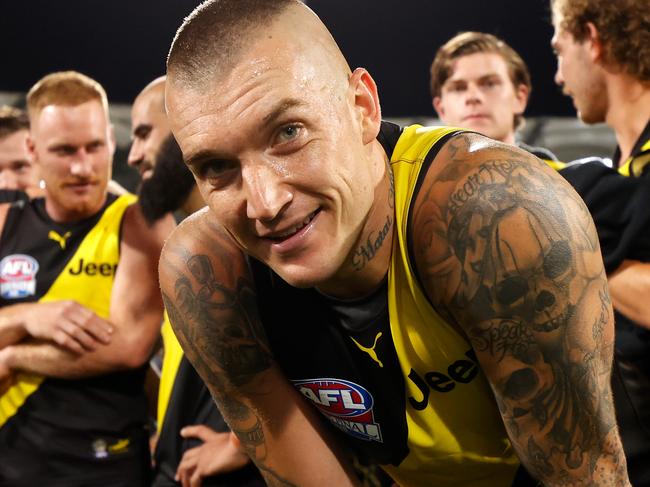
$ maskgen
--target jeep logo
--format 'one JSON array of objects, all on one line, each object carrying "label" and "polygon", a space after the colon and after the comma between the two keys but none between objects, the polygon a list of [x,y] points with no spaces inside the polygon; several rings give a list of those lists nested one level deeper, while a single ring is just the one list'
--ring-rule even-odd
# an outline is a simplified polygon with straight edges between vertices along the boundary
[{"label": "jeep logo", "polygon": [[91,262],[86,263],[82,257],[78,263],[76,269],[72,267],[68,269],[69,274],[74,275],[86,274],[90,276],[99,275],[108,277],[113,275],[116,273],[117,263],[112,264],[110,263],[99,263],[99,264]]},{"label": "jeep logo", "polygon": [[469,360],[462,359],[454,362],[448,366],[446,374],[441,372],[433,371],[425,373],[423,378],[412,368],[408,377],[418,388],[422,394],[423,398],[419,401],[412,397],[407,398],[412,407],[419,411],[425,409],[428,404],[429,396],[431,390],[441,393],[446,393],[451,391],[455,388],[457,383],[466,384],[470,382],[477,376],[479,369],[476,356],[474,350],[471,349],[464,353]]}]

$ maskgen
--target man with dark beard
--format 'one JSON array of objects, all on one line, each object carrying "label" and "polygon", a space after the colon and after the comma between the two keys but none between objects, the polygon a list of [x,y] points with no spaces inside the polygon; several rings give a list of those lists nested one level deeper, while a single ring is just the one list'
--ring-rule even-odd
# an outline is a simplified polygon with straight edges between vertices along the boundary
[{"label": "man with dark beard", "polygon": [[[166,318],[162,328],[164,353],[158,401],[156,446],[153,453],[155,461],[153,487],[163,487],[176,485],[191,486],[263,486],[263,481],[248,457],[241,452],[203,382],[183,354]],[[184,164],[181,151],[169,129],[164,108],[164,90],[165,78],[161,77],[148,84],[135,100],[132,111],[133,142],[127,162],[139,170],[143,180],[139,192],[139,199],[145,219],[151,224],[170,212],[174,212],[181,219],[203,207],[204,203],[197,189],[193,175]]]},{"label": "man with dark beard", "polygon": [[148,179],[143,180],[138,192],[144,216],[150,222],[154,222],[165,214],[171,212],[179,212],[183,218],[204,206],[203,201],[198,193],[194,178],[182,161],[182,153],[171,133],[162,143],[156,157],[153,172]]}]

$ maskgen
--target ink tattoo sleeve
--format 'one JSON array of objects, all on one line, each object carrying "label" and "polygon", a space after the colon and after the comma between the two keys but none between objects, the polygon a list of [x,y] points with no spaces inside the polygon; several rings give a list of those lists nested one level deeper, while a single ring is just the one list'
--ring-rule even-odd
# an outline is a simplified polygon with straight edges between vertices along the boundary
[{"label": "ink tattoo sleeve", "polygon": [[[208,387],[223,416],[239,439],[243,448],[260,470],[269,486],[290,487],[298,484],[287,479],[285,473],[295,471],[286,467],[287,461],[273,462],[284,453],[277,439],[293,428],[299,436],[292,438],[293,444],[303,440],[302,432],[312,425],[295,419],[294,411],[300,411],[301,418],[306,414],[292,387],[279,371],[272,358],[258,312],[254,287],[243,255],[217,227],[205,219],[199,224],[181,225],[177,231],[181,235],[170,238],[163,252],[160,265],[160,278],[165,306],[175,333],[186,355]],[[333,471],[340,467],[332,456],[322,455],[329,463],[324,466]],[[347,486],[353,484],[337,478],[336,483]],[[308,481],[299,485],[314,485]],[[323,442],[313,447],[315,451]],[[299,463],[292,457],[293,464]],[[304,441],[313,440],[313,436]]]},{"label": "ink tattoo sleeve", "polygon": [[613,348],[613,315],[595,229],[584,204],[570,187],[538,160],[512,147],[490,144],[476,135],[464,134],[451,139],[436,160],[417,197],[411,218],[417,267],[432,304],[447,319],[461,328],[469,339],[490,382],[508,434],[523,463],[533,475],[548,485],[602,486],[628,485],[625,460],[616,429],[609,382]]}]

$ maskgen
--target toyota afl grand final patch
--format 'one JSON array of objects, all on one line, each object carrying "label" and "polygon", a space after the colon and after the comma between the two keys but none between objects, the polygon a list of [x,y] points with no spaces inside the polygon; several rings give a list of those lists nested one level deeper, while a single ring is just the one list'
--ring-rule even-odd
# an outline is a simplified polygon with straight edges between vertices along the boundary
[{"label": "toyota afl grand final patch", "polygon": [[366,441],[375,441],[383,443],[380,425],[374,421],[373,406],[374,400],[372,396],[364,387],[349,381],[330,378],[318,378],[312,379],[291,381],[302,395],[309,399],[329,420],[332,424],[347,434]]},{"label": "toyota afl grand final patch", "polygon": [[23,298],[35,294],[36,290],[36,277],[39,267],[38,263],[33,257],[22,254],[14,254],[4,257],[0,262],[0,296],[5,299],[14,299]]}]

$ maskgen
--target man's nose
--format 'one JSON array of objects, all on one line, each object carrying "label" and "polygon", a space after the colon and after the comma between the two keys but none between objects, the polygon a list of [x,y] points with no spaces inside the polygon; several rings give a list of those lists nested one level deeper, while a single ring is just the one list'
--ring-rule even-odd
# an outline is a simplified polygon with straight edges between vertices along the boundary
[{"label": "man's nose", "polygon": [[130,148],[127,160],[128,165],[132,167],[136,167],[140,163],[143,158],[142,142],[136,138],[132,144]]},{"label": "man's nose", "polygon": [[564,84],[564,80],[560,66],[558,61],[558,63],[554,77],[554,80],[556,84],[562,87]]},{"label": "man's nose", "polygon": [[256,164],[249,167],[242,167],[242,176],[244,189],[246,197],[246,208],[248,218],[267,222],[271,221],[279,216],[284,208],[290,203],[293,197],[292,193],[282,181],[282,177],[275,168],[260,164]]},{"label": "man's nose", "polygon": [[82,148],[78,152],[75,156],[72,162],[70,167],[70,171],[72,175],[84,177],[89,176],[92,172],[92,162],[90,157],[86,150]]},{"label": "man's nose", "polygon": [[480,102],[482,97],[481,98],[481,93],[479,88],[475,84],[471,84],[467,86],[466,97],[466,103],[474,104]]}]

